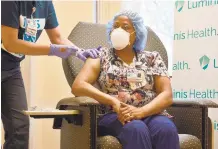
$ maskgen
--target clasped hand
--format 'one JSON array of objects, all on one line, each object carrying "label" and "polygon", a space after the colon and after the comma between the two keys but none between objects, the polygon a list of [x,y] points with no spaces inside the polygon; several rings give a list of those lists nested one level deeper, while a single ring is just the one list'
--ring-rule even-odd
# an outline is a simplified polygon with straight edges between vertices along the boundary
[{"label": "clasped hand", "polygon": [[117,112],[119,121],[124,125],[124,124],[129,122],[133,120],[138,120],[144,118],[145,115],[144,112],[143,108],[140,107],[138,108],[131,105],[130,105],[120,102],[120,105],[119,110],[115,111]]}]

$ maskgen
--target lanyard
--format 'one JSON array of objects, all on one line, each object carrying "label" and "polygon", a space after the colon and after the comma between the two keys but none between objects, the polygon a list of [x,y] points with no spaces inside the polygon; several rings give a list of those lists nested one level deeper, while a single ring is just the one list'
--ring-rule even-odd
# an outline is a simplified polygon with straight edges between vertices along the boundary
[{"label": "lanyard", "polygon": [[36,1],[34,0],[32,2],[32,8],[31,19],[33,19],[33,14],[35,13],[36,9]]},{"label": "lanyard", "polygon": [[36,9],[36,7],[33,7],[32,9],[31,18],[33,21],[33,14],[35,13]]}]

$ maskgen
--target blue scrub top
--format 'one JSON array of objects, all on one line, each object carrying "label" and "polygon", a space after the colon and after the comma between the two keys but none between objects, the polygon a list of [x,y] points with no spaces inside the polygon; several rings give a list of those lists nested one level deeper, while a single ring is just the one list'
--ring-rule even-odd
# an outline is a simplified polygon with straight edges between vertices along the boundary
[{"label": "blue scrub top", "polygon": [[[2,25],[18,29],[18,38],[29,42],[36,42],[39,37],[44,29],[50,29],[54,28],[58,26],[58,22],[56,16],[56,15],[52,1],[46,1],[42,0],[44,1],[1,1],[1,25]],[[8,52],[2,45],[1,52],[1,70],[3,71],[7,71],[18,68],[20,64],[19,63],[26,57],[23,55]],[[37,32],[36,37],[29,36],[25,33],[27,25],[29,19],[31,19],[32,9],[34,6],[37,10],[32,14],[34,20],[37,24]]]}]

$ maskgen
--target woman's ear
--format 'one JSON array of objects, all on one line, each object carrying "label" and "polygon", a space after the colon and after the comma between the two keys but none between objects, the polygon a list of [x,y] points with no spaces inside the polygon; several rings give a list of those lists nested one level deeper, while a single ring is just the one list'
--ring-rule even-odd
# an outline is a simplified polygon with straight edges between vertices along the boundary
[{"label": "woman's ear", "polygon": [[111,32],[112,34],[113,29],[112,29],[109,34],[109,37],[111,37]]}]

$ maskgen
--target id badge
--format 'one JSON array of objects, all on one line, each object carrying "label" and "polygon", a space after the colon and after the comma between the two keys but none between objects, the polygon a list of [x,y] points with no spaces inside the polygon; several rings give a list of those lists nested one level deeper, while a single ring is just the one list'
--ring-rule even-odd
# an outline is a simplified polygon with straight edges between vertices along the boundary
[{"label": "id badge", "polygon": [[33,19],[29,19],[27,24],[26,33],[27,35],[32,36],[36,36],[37,32],[37,24],[35,20]]},{"label": "id badge", "polygon": [[130,82],[134,83],[138,82],[142,82],[143,78],[142,80],[143,75],[141,71],[133,70],[128,70],[127,73],[127,81]]},{"label": "id badge", "polygon": [[23,38],[25,41],[34,42],[36,42],[37,28],[37,24],[35,20],[33,19],[28,19],[27,21],[27,25]]}]

